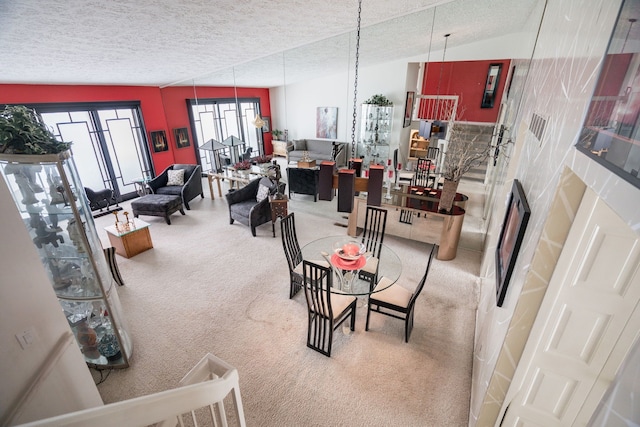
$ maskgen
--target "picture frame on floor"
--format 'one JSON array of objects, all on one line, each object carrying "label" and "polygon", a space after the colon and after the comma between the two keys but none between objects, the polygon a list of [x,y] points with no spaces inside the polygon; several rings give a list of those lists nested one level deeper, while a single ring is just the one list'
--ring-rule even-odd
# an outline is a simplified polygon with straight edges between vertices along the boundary
[{"label": "picture frame on floor", "polygon": [[505,215],[495,254],[496,262],[496,290],[497,306],[501,307],[504,301],[509,283],[526,229],[531,212],[522,186],[518,180],[514,180],[509,198]]}]

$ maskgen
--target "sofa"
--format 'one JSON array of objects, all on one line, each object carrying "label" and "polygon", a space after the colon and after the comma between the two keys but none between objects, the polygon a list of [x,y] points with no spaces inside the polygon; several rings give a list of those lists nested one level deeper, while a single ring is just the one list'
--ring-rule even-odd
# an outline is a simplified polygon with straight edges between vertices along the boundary
[{"label": "sofa", "polygon": [[303,153],[306,151],[310,159],[314,160],[318,163],[324,160],[335,160],[338,167],[346,165],[348,148],[348,143],[327,140],[309,139],[292,140],[287,147],[289,162],[297,162],[303,157]]}]

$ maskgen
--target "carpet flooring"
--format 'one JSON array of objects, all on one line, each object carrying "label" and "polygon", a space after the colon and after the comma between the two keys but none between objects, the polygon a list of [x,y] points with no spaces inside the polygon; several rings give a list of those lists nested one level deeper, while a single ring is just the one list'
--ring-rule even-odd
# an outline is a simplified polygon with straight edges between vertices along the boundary
[{"label": "carpet flooring", "polygon": [[[154,248],[129,259],[118,257],[118,263],[126,285],[117,289],[126,323],[134,344],[130,368],[111,371],[98,388],[106,404],[177,387],[179,381],[208,351],[238,368],[247,426],[466,426],[468,422],[474,331],[481,252],[461,247],[453,261],[434,261],[424,289],[416,303],[414,329],[409,343],[403,343],[403,321],[372,313],[369,332],[364,331],[366,308],[358,307],[355,333],[345,334],[340,328],[336,331],[331,359],[306,347],[307,309],[303,293],[289,300],[289,276],[277,222],[275,239],[271,233],[271,223],[257,227],[257,237],[251,237],[250,228],[238,223],[230,225],[225,198],[210,199],[205,184],[205,199],[193,199],[185,216],[175,213],[169,226],[159,217],[141,217],[150,227]],[[334,202],[314,202],[310,196],[294,195],[288,210],[295,212],[298,237],[301,245],[325,235],[346,236],[346,215],[336,211]],[[385,243],[399,254],[404,266],[398,283],[413,291],[425,270],[430,245],[386,235]],[[110,246],[103,227],[114,223],[112,214],[94,219],[104,246]],[[131,213],[129,202],[120,205]],[[93,371],[96,382],[101,375]]]}]

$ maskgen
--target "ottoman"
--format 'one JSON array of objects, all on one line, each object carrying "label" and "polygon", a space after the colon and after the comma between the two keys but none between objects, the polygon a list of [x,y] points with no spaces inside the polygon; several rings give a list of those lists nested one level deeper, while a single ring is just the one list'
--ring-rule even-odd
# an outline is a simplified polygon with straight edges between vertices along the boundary
[{"label": "ottoman", "polygon": [[167,224],[171,225],[170,215],[178,210],[183,215],[185,215],[183,208],[181,197],[177,195],[168,195],[150,194],[139,198],[131,203],[133,213],[136,218],[140,215],[157,216],[164,217]]}]

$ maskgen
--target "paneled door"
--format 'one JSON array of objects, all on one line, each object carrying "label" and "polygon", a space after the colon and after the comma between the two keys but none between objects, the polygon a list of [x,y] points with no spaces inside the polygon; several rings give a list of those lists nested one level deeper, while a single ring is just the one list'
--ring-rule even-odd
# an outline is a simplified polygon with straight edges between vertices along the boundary
[{"label": "paneled door", "polygon": [[626,224],[591,190],[587,190],[584,197],[549,285],[523,354],[504,402],[510,402],[501,426],[562,426],[585,425],[614,377],[616,371],[629,351],[640,328],[640,311],[638,307],[640,296],[640,240],[637,234]]}]

